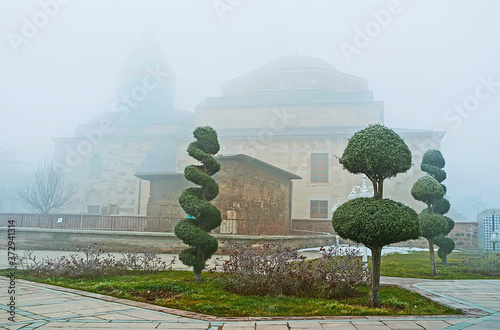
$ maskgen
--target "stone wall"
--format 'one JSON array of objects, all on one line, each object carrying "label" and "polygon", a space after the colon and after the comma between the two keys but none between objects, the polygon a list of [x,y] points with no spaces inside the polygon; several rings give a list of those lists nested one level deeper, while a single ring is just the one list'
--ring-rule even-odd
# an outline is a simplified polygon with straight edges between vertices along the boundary
[{"label": "stone wall", "polygon": [[[479,249],[478,226],[477,222],[456,222],[454,228],[448,236],[454,240],[456,245],[456,249],[476,250]],[[305,230],[313,232],[328,232],[333,234],[334,232],[331,222],[331,220],[318,220],[298,219],[294,219],[292,223],[292,228],[298,230]],[[411,240],[399,243],[393,244],[393,246],[400,246],[417,247],[428,248],[428,241],[424,238],[420,238],[416,240]],[[305,232],[295,231],[291,230],[291,234],[303,235]]]},{"label": "stone wall", "polygon": [[[78,244],[91,242],[91,241],[103,243],[106,252],[117,252],[124,249],[153,250],[165,253],[177,253],[188,247],[172,233],[128,232],[85,230],[42,229],[34,228],[16,228],[16,250],[47,250],[76,251]],[[266,242],[281,241],[286,245],[301,248],[315,247],[324,245],[331,240],[331,236],[327,235],[299,236],[262,236],[229,235],[215,234],[214,236],[219,242],[219,249],[218,253],[221,253],[225,244],[232,244],[238,242],[252,245],[257,244],[261,244]],[[7,236],[7,228],[1,227],[0,234],[3,238]]]},{"label": "stone wall", "polygon": [[[214,205],[221,211],[223,223],[220,229],[221,233],[234,234],[285,235],[289,233],[290,215],[290,175],[280,170],[274,169],[268,165],[256,160],[252,161],[249,157],[233,156],[229,157],[216,157],[221,164],[221,170],[213,177],[219,185],[219,194],[214,201]],[[184,211],[178,203],[178,199],[184,188],[194,185],[185,179],[182,174],[174,174],[151,178],[151,193],[148,205],[148,216],[161,217],[182,218],[186,216]],[[238,220],[238,226],[231,225],[224,220]]]}]

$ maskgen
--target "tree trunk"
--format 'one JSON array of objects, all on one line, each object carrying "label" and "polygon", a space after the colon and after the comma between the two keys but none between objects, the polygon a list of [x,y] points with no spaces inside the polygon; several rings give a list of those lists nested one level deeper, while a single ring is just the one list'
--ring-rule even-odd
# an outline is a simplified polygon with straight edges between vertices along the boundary
[{"label": "tree trunk", "polygon": [[444,267],[448,267],[447,254],[445,254],[443,253],[442,263]]},{"label": "tree trunk", "polygon": [[201,274],[201,270],[194,270],[194,278],[197,282],[201,283],[202,281]]},{"label": "tree trunk", "polygon": [[378,194],[377,199],[383,199],[383,179],[380,179],[378,183],[378,190],[379,190]]},{"label": "tree trunk", "polygon": [[372,272],[371,285],[369,301],[369,305],[376,308],[380,307],[379,296],[380,271],[381,253],[382,247],[375,246],[371,248],[372,254]]},{"label": "tree trunk", "polygon": [[434,247],[433,238],[429,238],[431,239],[428,239],[429,244],[430,260],[431,272],[431,276],[437,276],[438,274],[436,262],[435,258]]}]

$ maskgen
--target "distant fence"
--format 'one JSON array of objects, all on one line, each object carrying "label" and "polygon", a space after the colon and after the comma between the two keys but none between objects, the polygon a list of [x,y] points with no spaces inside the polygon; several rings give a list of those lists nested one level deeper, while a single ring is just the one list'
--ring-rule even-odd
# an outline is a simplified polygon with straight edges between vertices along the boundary
[{"label": "distant fence", "polygon": [[[87,230],[135,231],[136,232],[173,232],[175,225],[182,219],[178,218],[148,217],[146,216],[111,216],[89,215],[61,214],[5,214],[0,214],[0,227],[7,227],[8,220],[15,220],[16,227],[25,228]],[[289,223],[278,223],[260,219],[233,219],[229,220],[223,219],[221,226],[211,232],[219,234],[248,235],[287,235],[289,232]]]},{"label": "distant fence", "polygon": [[146,217],[144,216],[110,216],[88,215],[60,214],[50,214],[46,215],[38,214],[0,214],[0,227],[7,227],[7,220],[15,220],[15,226],[21,228],[62,229],[75,229],[98,230],[151,232],[173,232],[174,225],[181,219],[175,218]]}]

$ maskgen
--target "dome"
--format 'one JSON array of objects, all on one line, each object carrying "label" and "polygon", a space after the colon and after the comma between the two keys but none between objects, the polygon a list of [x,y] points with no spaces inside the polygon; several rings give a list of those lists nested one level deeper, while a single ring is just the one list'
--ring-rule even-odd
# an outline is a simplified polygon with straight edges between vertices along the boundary
[{"label": "dome", "polygon": [[306,70],[315,70],[313,69],[329,71],[340,72],[340,71],[330,64],[320,59],[314,57],[308,56],[285,56],[287,57],[282,57],[269,62],[260,67],[257,71],[283,71]]},{"label": "dome", "polygon": [[271,61],[256,69],[222,84],[222,97],[231,97],[235,96],[248,95],[255,92],[293,90],[297,91],[302,90],[329,91],[333,93],[364,93],[369,92],[368,84],[366,79],[343,73],[330,64],[320,59],[309,56],[286,56]]}]

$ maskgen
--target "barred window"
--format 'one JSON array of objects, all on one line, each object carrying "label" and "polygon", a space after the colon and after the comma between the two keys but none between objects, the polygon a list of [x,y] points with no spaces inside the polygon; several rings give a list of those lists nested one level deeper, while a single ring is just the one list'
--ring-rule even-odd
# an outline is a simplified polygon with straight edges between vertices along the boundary
[{"label": "barred window", "polygon": [[328,183],[328,153],[312,153],[311,156],[311,183]]},{"label": "barred window", "polygon": [[89,179],[101,179],[102,167],[102,157],[98,155],[94,155],[91,159],[90,163],[89,174],[89,176],[88,174]]},{"label": "barred window", "polygon": [[324,200],[311,200],[310,203],[310,217],[313,218],[328,218],[328,201]]}]

